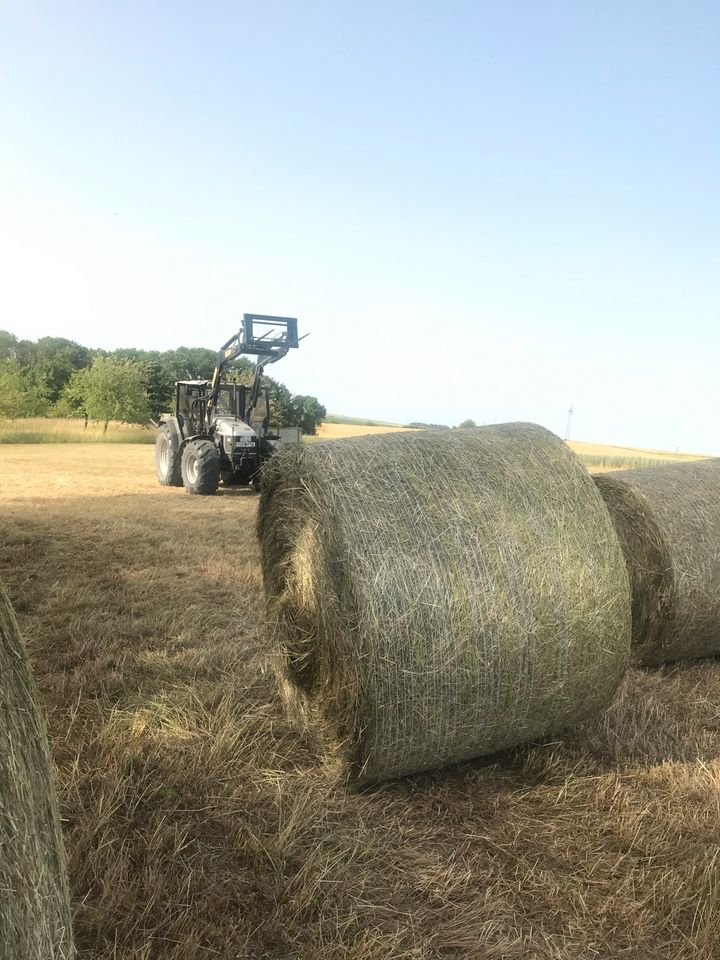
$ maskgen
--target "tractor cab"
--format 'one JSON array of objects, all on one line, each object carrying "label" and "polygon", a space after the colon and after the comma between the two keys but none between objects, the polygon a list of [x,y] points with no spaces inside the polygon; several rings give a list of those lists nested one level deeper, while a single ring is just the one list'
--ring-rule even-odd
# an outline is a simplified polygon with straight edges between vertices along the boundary
[{"label": "tractor cab", "polygon": [[227,418],[244,422],[253,428],[258,435],[264,436],[269,434],[270,405],[267,390],[261,390],[252,411],[248,411],[248,400],[252,387],[234,381],[219,383],[215,404],[208,413],[208,402],[210,398],[210,382],[205,380],[181,381],[176,383],[176,407],[175,416],[184,422],[192,434],[200,433],[207,428],[217,424],[218,420]]},{"label": "tractor cab", "polygon": [[175,385],[176,391],[176,409],[175,414],[182,424],[191,433],[198,433],[205,418],[205,412],[208,396],[209,382],[205,380],[178,381]]}]

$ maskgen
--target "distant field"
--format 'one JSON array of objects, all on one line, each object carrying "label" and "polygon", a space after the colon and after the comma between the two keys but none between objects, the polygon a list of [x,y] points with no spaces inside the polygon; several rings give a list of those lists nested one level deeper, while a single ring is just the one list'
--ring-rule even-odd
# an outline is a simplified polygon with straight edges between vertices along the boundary
[{"label": "distant field", "polygon": [[365,418],[353,417],[330,413],[326,415],[325,424],[340,424],[366,426],[391,427],[398,428],[402,428],[403,424],[378,420],[370,420]]},{"label": "distant field", "polygon": [[[105,434],[102,423],[89,423],[86,428],[82,419],[35,418],[15,421],[0,421],[0,444],[69,443],[154,443],[155,428],[111,422]],[[589,469],[597,472],[643,466],[655,466],[667,463],[700,459],[703,455],[572,441],[568,444],[580,457]],[[328,415],[327,420],[318,427],[317,436],[306,438],[309,442],[412,430],[412,428],[387,422],[365,421],[357,418]]]},{"label": "distant field", "polygon": [[334,439],[406,431],[412,428],[395,425],[383,425],[376,423],[369,423],[365,424],[344,422],[338,423],[326,421],[318,427],[317,437],[321,439]]},{"label": "distant field", "polygon": [[[61,418],[33,418],[13,421],[0,420],[0,443],[76,443],[95,442],[118,443],[155,443],[155,428],[111,422],[105,435],[103,431],[103,424],[91,422],[85,428],[83,419]],[[362,423],[358,422],[327,422],[318,427],[318,439],[328,439],[391,432],[408,428],[397,425],[374,423]]]},{"label": "distant field", "polygon": [[19,420],[0,420],[0,443],[77,443],[94,442],[117,443],[154,443],[155,433],[154,428],[110,422],[106,435],[102,423],[91,422],[85,427],[83,419],[64,418],[31,418]]},{"label": "distant field", "polygon": [[[577,441],[568,441],[569,445],[578,455],[589,469],[598,472],[647,466],[656,466],[669,463],[702,459],[706,455],[674,452]],[[411,430],[412,428],[375,422],[362,423],[358,418],[337,418],[331,423],[329,419],[318,428],[317,437],[308,439],[327,440]]]},{"label": "distant field", "polygon": [[626,447],[611,445],[587,443],[582,441],[568,441],[568,445],[578,454],[588,468],[598,472],[639,467],[654,466],[676,462],[682,462],[703,459],[708,455],[683,453],[649,449]]}]

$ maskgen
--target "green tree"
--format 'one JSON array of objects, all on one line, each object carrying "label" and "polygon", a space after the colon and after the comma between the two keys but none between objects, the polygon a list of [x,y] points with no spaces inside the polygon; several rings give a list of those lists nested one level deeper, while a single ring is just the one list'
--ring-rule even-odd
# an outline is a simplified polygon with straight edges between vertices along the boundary
[{"label": "green tree", "polygon": [[75,371],[89,366],[92,361],[92,355],[90,350],[73,341],[64,338],[44,337],[37,341],[37,356],[35,368],[32,372],[33,378],[49,402],[56,402]]},{"label": "green tree", "polygon": [[286,386],[266,376],[263,380],[263,387],[267,386],[269,392],[270,400],[271,421],[275,424],[282,426],[296,425],[295,423],[296,413],[293,407],[292,399],[292,394]]},{"label": "green tree", "polygon": [[168,412],[171,408],[173,395],[173,383],[167,379],[161,363],[158,359],[144,359],[140,364],[144,375],[150,410],[150,416],[155,421],[159,420],[161,414]]},{"label": "green tree", "polygon": [[316,397],[304,395],[295,395],[292,399],[292,409],[294,414],[292,426],[299,426],[304,435],[316,435],[317,427],[322,422],[327,412],[325,407],[319,403]]},{"label": "green tree", "polygon": [[17,341],[11,334],[0,335],[0,355],[15,356],[28,382],[33,385],[35,390],[50,403],[56,402],[75,371],[88,366],[92,360],[92,354],[87,348],[71,340],[55,337],[43,337],[36,342],[25,340]]},{"label": "green tree", "polygon": [[28,378],[18,362],[14,359],[0,360],[0,419],[15,419],[42,415],[47,412],[47,402],[38,392],[34,385]]},{"label": "green tree", "polygon": [[217,351],[204,348],[193,348],[181,347],[176,349],[163,352],[159,358],[164,371],[171,386],[176,380],[197,379],[211,379],[217,358]]},{"label": "green tree", "polygon": [[458,428],[462,429],[469,428],[473,428],[477,426],[476,422],[471,419],[467,419],[459,423]]},{"label": "green tree", "polygon": [[18,339],[8,331],[0,330],[0,360],[16,359]]},{"label": "green tree", "polygon": [[97,356],[91,367],[75,372],[68,385],[64,397],[70,405],[88,419],[104,422],[104,434],[111,420],[127,423],[145,424],[150,420],[151,406],[147,391],[143,366],[136,361]]},{"label": "green tree", "polygon": [[254,376],[255,368],[255,363],[246,357],[241,356],[228,365],[223,372],[223,377],[226,381],[237,377],[238,382],[244,382],[251,383]]}]

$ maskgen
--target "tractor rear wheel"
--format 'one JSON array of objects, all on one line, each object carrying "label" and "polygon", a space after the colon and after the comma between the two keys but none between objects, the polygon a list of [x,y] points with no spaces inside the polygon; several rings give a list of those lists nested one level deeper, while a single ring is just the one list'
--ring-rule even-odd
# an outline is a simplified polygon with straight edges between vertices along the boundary
[{"label": "tractor rear wheel", "polygon": [[207,495],[215,493],[218,489],[220,478],[220,459],[218,449],[212,441],[205,439],[191,440],[182,451],[182,478],[186,491],[193,494]]},{"label": "tractor rear wheel", "polygon": [[168,486],[182,486],[183,482],[181,470],[181,459],[176,438],[170,432],[166,426],[162,426],[158,429],[155,446],[156,471],[159,483]]}]

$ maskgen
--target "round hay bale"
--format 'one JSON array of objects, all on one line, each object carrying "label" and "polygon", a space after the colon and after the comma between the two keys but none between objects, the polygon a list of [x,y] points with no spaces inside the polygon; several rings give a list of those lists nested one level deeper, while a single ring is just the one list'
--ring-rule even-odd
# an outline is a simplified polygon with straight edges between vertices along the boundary
[{"label": "round hay bale", "polygon": [[683,658],[720,654],[720,460],[707,460],[621,471],[593,476],[612,518],[626,558],[632,588],[632,657],[636,663],[653,664]]},{"label": "round hay bale", "polygon": [[0,585],[0,956],[14,960],[69,960],[73,955],[66,869],[46,731],[36,702],[35,689],[25,648],[4,588]]},{"label": "round hay bale", "polygon": [[362,784],[445,765],[540,737],[596,712],[609,702],[623,673],[629,648],[630,601],[628,579],[618,541],[595,485],[572,451],[553,434],[533,424],[509,424],[468,430],[398,433],[290,447],[271,461],[264,475],[258,522],[267,612],[276,669],[286,701],[294,713],[330,729],[349,763],[351,775]]}]

